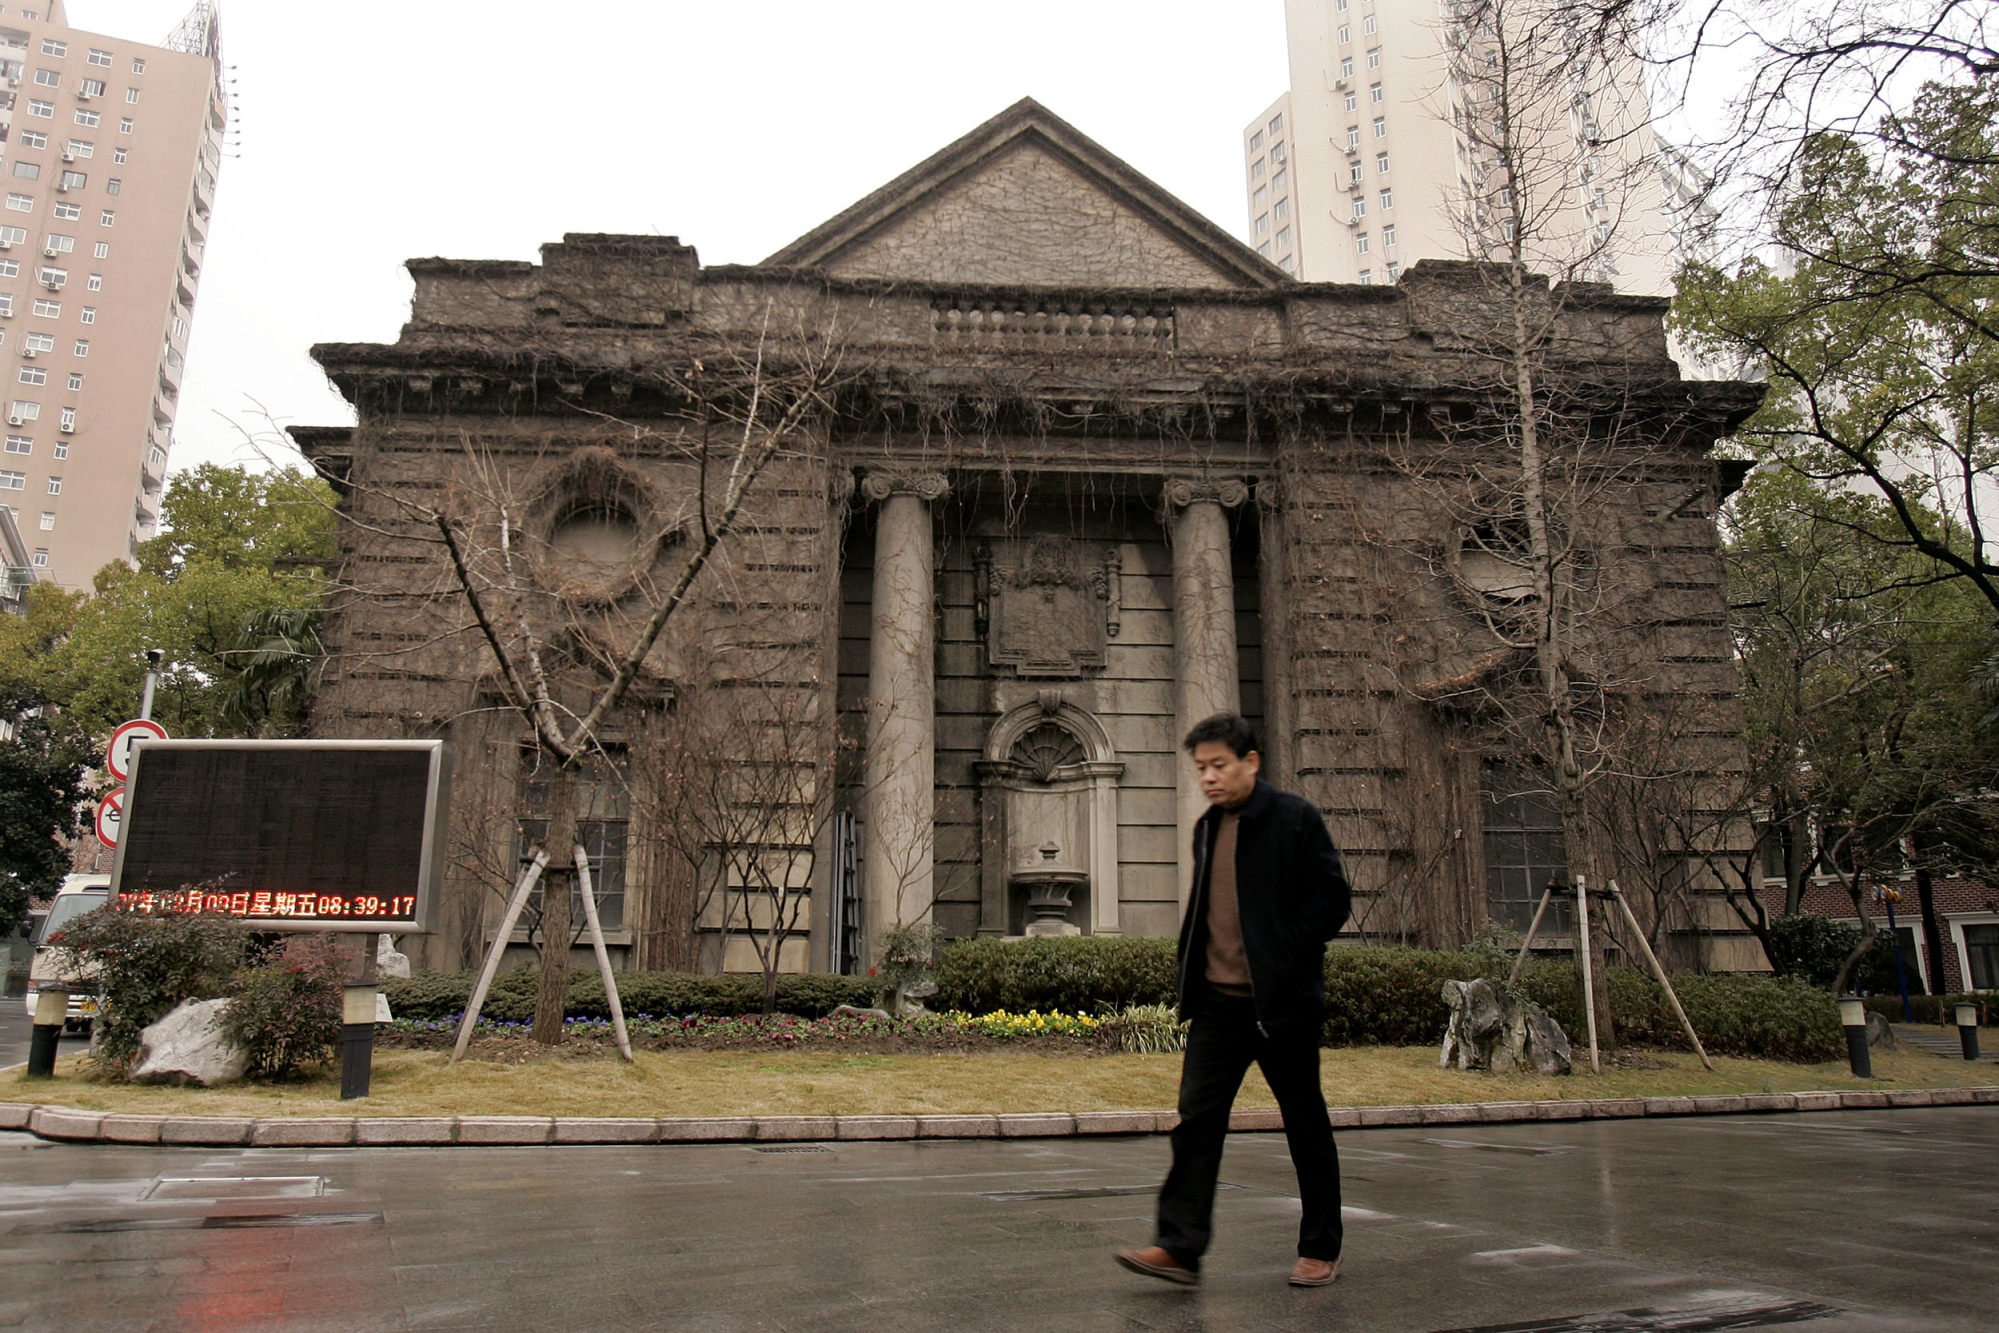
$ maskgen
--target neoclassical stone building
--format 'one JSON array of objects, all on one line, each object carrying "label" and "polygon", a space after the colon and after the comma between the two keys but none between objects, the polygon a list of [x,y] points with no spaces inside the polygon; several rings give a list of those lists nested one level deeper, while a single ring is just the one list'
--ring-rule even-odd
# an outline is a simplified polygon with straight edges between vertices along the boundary
[{"label": "neoclassical stone building", "polygon": [[[797,913],[781,959],[790,968],[850,967],[882,924],[931,917],[950,934],[1170,934],[1188,881],[1185,830],[1201,804],[1177,740],[1202,715],[1238,707],[1264,728],[1269,772],[1322,804],[1361,894],[1356,937],[1455,942],[1496,918],[1517,923],[1564,849],[1521,729],[1516,461],[1493,354],[1492,273],[1426,260],[1391,287],[1298,284],[1040,106],[1023,101],[756,266],[706,266],[673,238],[569,235],[539,262],[415,260],[412,318],[393,345],[321,345],[314,354],[358,411],[357,427],[294,432],[343,491],[350,519],[315,728],[326,735],[448,735],[458,756],[454,862],[438,933],[417,948],[426,966],[464,966],[496,928],[499,895],[548,798],[491,642],[548,678],[556,706],[580,712],[613,675],[721,511],[736,467],[775,444],[733,527],[638,667],[583,790],[583,826],[626,965],[751,968],[775,912]],[[1631,885],[1656,882],[1666,937],[1730,965],[1701,905],[1695,852],[1742,838],[1715,787],[1742,764],[1714,511],[1737,477],[1709,449],[1756,401],[1752,386],[1683,381],[1666,351],[1662,301],[1575,285],[1539,291],[1543,380],[1561,400],[1565,566],[1578,591],[1568,651],[1601,772],[1646,775],[1668,809],[1627,840],[1608,783],[1589,856]]]}]

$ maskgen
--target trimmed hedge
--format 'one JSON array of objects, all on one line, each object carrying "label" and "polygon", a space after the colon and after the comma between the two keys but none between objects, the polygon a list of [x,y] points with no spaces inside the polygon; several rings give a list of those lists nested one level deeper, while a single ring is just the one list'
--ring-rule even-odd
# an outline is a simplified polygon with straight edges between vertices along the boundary
[{"label": "trimmed hedge", "polygon": [[1031,1010],[1093,1013],[1132,1006],[1174,1002],[1176,940],[1169,938],[1072,936],[1007,940],[988,938],[953,943],[942,951],[935,969],[937,992],[932,1008],[980,1014],[1002,1009],[1015,1012]]},{"label": "trimmed hedge", "polygon": [[[1911,994],[1910,1000],[1915,1023],[1955,1027],[1954,1006],[1959,1003],[1971,1003],[1977,1006],[1980,1026],[1999,1026],[1999,999],[1991,993],[1968,992],[1941,996]],[[1868,1011],[1879,1013],[1893,1022],[1904,1022],[1900,994],[1870,995],[1863,1002]]]},{"label": "trimmed hedge", "polygon": [[[718,976],[667,972],[630,972],[618,974],[617,982],[622,1005],[627,1015],[752,1014],[762,1011],[762,978],[755,975],[735,974]],[[472,972],[424,973],[383,982],[383,988],[397,1017],[440,1019],[463,1013],[477,976]],[[877,1000],[877,983],[866,977],[814,974],[778,978],[776,1011],[811,1018],[823,1017],[841,1004],[869,1007]],[[530,967],[497,976],[482,1009],[482,1016],[500,1021],[527,1022],[533,1018],[538,977]],[[564,1010],[569,1017],[609,1018],[609,1009],[599,975],[593,971],[571,971]]]}]

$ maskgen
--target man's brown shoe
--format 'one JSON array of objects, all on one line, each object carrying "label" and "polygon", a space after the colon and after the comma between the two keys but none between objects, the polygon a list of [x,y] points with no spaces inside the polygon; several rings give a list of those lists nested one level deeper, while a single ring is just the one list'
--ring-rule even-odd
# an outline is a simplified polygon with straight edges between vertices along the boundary
[{"label": "man's brown shoe", "polygon": [[1332,1285],[1339,1275],[1340,1260],[1327,1261],[1304,1257],[1299,1257],[1288,1278],[1289,1285],[1297,1287],[1318,1287]]},{"label": "man's brown shoe", "polygon": [[1116,1252],[1114,1256],[1117,1263],[1131,1271],[1181,1285],[1194,1286],[1199,1284],[1200,1276],[1198,1272],[1179,1263],[1169,1252],[1157,1245],[1137,1250],[1124,1250]]}]

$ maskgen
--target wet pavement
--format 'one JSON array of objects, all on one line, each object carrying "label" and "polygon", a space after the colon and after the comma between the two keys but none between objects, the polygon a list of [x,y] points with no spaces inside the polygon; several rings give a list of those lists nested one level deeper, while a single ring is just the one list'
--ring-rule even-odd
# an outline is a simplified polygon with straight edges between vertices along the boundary
[{"label": "wet pavement", "polygon": [[1999,1239],[1999,1109],[1970,1108],[1368,1130],[1342,1133],[1349,1238],[1341,1282],[1321,1291],[1285,1287],[1298,1208],[1281,1135],[1232,1137],[1205,1284],[1191,1292],[1117,1270],[1109,1251],[1148,1240],[1152,1194],[1167,1159],[1164,1138],[623,1147],[247,1150],[62,1145],[0,1132],[0,1327],[36,1330],[436,1329],[913,1330],[1539,1330],[1968,1330],[1992,1328],[1999,1287],[1991,1256]]}]

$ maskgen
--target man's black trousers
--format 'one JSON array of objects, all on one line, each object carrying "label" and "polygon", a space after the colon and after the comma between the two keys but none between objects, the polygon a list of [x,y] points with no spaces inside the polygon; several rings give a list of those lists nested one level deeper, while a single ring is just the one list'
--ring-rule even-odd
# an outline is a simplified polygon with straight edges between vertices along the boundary
[{"label": "man's black trousers", "polygon": [[1315,1022],[1276,1026],[1269,1037],[1258,1027],[1253,999],[1222,996],[1204,989],[1189,999],[1191,1024],[1179,1091],[1180,1122],[1171,1135],[1173,1161],[1158,1202],[1156,1243],[1189,1269],[1197,1269],[1211,1240],[1213,1203],[1232,1105],[1251,1061],[1258,1065],[1278,1101],[1303,1206],[1297,1251],[1300,1256],[1330,1261],[1340,1257],[1343,1236],[1338,1161],[1319,1078],[1320,1028]]}]

